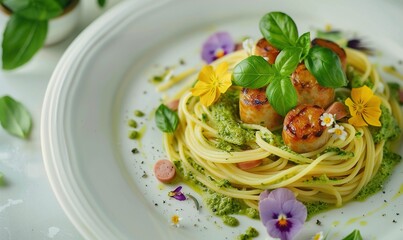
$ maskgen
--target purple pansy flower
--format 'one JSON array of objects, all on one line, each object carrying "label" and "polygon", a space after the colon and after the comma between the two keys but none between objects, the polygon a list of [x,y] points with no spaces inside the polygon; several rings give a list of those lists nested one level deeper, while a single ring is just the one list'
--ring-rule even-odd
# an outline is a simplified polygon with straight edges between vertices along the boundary
[{"label": "purple pansy flower", "polygon": [[213,34],[206,40],[207,41],[203,44],[201,56],[203,60],[205,60],[208,64],[225,55],[234,51],[235,48],[235,44],[231,37],[229,33],[225,32],[218,32]]},{"label": "purple pansy flower", "polygon": [[186,196],[181,192],[182,186],[177,187],[175,190],[169,192],[168,195],[168,196],[180,201],[182,201],[186,200]]},{"label": "purple pansy flower", "polygon": [[262,192],[260,196],[259,207],[261,221],[267,229],[268,234],[272,237],[281,239],[282,240],[290,240],[300,231],[307,217],[307,209],[301,202],[297,201],[292,191],[284,188],[280,188],[270,192],[266,191]]}]

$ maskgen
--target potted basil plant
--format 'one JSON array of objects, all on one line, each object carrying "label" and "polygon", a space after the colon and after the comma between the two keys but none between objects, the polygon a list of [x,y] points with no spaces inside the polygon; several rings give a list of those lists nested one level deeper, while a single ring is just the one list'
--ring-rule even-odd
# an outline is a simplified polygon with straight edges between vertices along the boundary
[{"label": "potted basil plant", "polygon": [[[9,15],[6,26],[3,33],[2,48],[2,69],[9,70],[15,69],[25,64],[45,45],[49,32],[49,21],[58,20],[72,11],[77,7],[80,0],[0,0],[0,6],[2,11]],[[100,7],[104,6],[106,0],[97,0]],[[64,27],[74,29],[74,27],[60,26],[56,31],[62,31]],[[79,18],[76,16],[71,20],[76,20]],[[54,41],[46,44],[54,43]]]}]

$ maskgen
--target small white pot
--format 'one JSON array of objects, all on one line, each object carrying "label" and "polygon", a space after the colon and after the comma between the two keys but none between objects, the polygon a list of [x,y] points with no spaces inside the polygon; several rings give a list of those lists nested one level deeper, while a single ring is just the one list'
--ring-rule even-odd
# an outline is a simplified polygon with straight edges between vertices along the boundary
[{"label": "small white pot", "polygon": [[[81,0],[73,0],[64,10],[60,16],[50,19],[48,25],[48,30],[46,38],[44,45],[47,46],[58,43],[66,38],[74,31],[78,24],[80,20],[80,12]],[[8,19],[10,15],[10,11],[0,4],[0,9],[3,14],[6,15],[7,19]]]},{"label": "small white pot", "polygon": [[48,31],[47,36],[45,41],[45,45],[51,45],[60,42],[66,38],[74,31],[78,24],[80,19],[80,0],[73,0],[70,5],[66,7],[61,15],[55,18],[49,20]]}]

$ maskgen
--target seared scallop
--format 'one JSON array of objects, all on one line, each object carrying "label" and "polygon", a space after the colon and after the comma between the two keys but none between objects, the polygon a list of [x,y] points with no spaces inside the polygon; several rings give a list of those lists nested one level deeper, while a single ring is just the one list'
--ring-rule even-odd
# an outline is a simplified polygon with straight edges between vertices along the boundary
[{"label": "seared scallop", "polygon": [[317,105],[323,108],[327,107],[334,102],[335,94],[335,90],[332,88],[324,87],[319,84],[316,79],[308,70],[305,65],[301,62],[291,76],[292,83],[296,90],[298,97],[298,105],[302,104],[306,104]]},{"label": "seared scallop", "polygon": [[270,130],[274,130],[282,126],[283,117],[276,112],[271,105],[268,100],[266,96],[266,88],[252,89],[247,88],[243,88],[240,93],[239,107],[240,115],[241,120],[245,123],[254,124],[258,124],[266,127]]},{"label": "seared scallop", "polygon": [[314,105],[310,105],[304,104],[298,106],[292,110],[287,113],[284,120],[282,135],[284,143],[294,151],[299,153],[303,153],[313,151],[325,145],[328,140],[330,136],[327,130],[327,126],[323,126],[322,127],[320,117],[326,111],[321,107]]},{"label": "seared scallop", "polygon": [[256,44],[255,51],[255,55],[264,57],[270,64],[274,64],[275,60],[277,56],[280,52],[281,51],[277,49],[272,45],[264,38],[261,38]]}]

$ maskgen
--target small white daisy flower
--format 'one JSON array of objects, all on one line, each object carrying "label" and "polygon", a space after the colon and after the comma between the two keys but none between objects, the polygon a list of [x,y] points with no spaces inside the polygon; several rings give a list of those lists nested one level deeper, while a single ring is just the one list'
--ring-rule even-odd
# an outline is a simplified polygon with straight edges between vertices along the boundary
[{"label": "small white daisy flower", "polygon": [[313,240],[323,240],[324,238],[322,230],[321,232],[316,233],[312,239]]},{"label": "small white daisy flower", "polygon": [[333,136],[334,138],[338,138],[344,141],[345,140],[347,136],[347,132],[344,129],[344,127],[337,124],[334,127],[328,130],[329,133],[333,133]]},{"label": "small white daisy flower", "polygon": [[182,219],[178,214],[177,212],[176,214],[175,214],[171,216],[171,225],[176,227],[180,227],[180,222]]},{"label": "small white daisy flower", "polygon": [[243,49],[247,52],[247,53],[249,56],[253,55],[253,51],[254,43],[253,39],[249,38],[248,38],[246,39],[242,42]]},{"label": "small white daisy flower", "polygon": [[321,117],[320,115],[321,124],[322,126],[326,126],[328,127],[332,126],[332,125],[334,122],[334,115],[333,115],[329,113],[323,113]]}]

